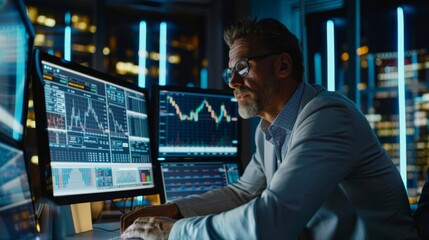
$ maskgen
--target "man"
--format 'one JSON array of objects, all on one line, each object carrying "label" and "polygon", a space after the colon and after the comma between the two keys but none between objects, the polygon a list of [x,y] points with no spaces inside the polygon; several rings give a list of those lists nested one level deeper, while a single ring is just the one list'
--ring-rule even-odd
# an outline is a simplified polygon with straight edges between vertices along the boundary
[{"label": "man", "polygon": [[[273,19],[256,20],[246,19],[226,30],[224,38],[229,47],[229,66],[223,74],[225,80],[233,90],[238,103],[240,117],[246,118],[260,116],[261,121],[255,135],[256,150],[243,175],[237,184],[197,196],[193,196],[160,206],[138,210],[122,218],[122,231],[137,217],[141,217],[122,234],[123,238],[139,236],[148,239],[153,235],[171,239],[372,239],[417,239],[416,233],[406,193],[397,169],[380,145],[366,119],[350,100],[333,92],[329,92],[319,86],[312,86],[303,82],[303,57],[298,39],[281,23]],[[167,216],[167,218],[144,216]]]}]

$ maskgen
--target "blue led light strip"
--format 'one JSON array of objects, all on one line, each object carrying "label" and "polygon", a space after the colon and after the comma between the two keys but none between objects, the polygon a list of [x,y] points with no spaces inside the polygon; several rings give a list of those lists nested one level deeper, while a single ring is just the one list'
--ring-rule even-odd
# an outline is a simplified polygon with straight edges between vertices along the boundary
[{"label": "blue led light strip", "polygon": [[139,49],[138,53],[139,59],[138,65],[139,63],[138,76],[138,86],[142,88],[145,88],[146,84],[146,76],[145,72],[146,66],[146,43],[147,29],[147,25],[145,21],[141,21],[139,27]]},{"label": "blue led light strip", "polygon": [[24,97],[25,81],[25,64],[21,64],[26,61],[26,49],[19,49],[26,45],[26,35],[25,28],[18,27],[17,32],[17,40],[16,47],[17,47],[16,51],[17,55],[16,68],[16,81],[15,104],[15,108],[14,117],[10,116],[13,120],[13,139],[20,140],[22,136],[23,132],[23,126],[21,125],[23,114],[23,110],[22,106],[24,105],[24,100],[23,102]]},{"label": "blue led light strip", "polygon": [[208,87],[208,69],[206,68],[201,68],[200,73],[200,87],[204,89],[207,89]]},{"label": "blue led light strip", "polygon": [[327,23],[327,87],[328,91],[335,91],[335,51],[334,30],[334,24],[332,20],[328,20]]},{"label": "blue led light strip", "polygon": [[166,76],[167,72],[166,71],[167,51],[167,23],[161,21],[160,26],[160,42],[159,61],[159,85],[163,86],[164,85],[166,84]]},{"label": "blue led light strip", "polygon": [[400,172],[404,185],[407,190],[407,164],[406,153],[407,149],[406,130],[406,116],[405,85],[404,62],[404,17],[403,10],[400,6],[397,10],[397,30],[398,46],[397,44],[398,57],[397,61],[398,65],[398,91],[399,113],[399,135],[400,157],[399,161],[400,165]]},{"label": "blue led light strip", "polygon": [[64,59],[68,60],[69,62],[71,59],[71,30],[70,23],[71,17],[70,12],[66,12],[65,17],[65,24],[64,43]]},{"label": "blue led light strip", "polygon": [[315,83],[319,85],[322,85],[322,58],[320,53],[318,52],[317,51],[314,55],[314,59],[315,77]]}]

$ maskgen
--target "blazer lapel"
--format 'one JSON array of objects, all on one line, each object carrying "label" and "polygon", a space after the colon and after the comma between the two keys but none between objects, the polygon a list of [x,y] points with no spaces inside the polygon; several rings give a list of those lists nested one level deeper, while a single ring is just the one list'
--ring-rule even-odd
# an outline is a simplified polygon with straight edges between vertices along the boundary
[{"label": "blazer lapel", "polygon": [[[267,180],[267,185],[269,185],[273,176],[276,171],[278,167],[277,164],[277,160],[275,156],[275,151],[274,147],[270,142],[266,141],[264,141],[264,155],[265,169]],[[300,112],[308,102],[316,96],[319,92],[324,90],[325,89],[321,86],[317,85],[310,85],[304,82],[304,90],[301,101],[299,109],[299,113]]]},{"label": "blazer lapel", "polygon": [[277,169],[277,161],[275,155],[274,145],[267,141],[264,141],[264,152],[265,170],[267,181],[267,185],[269,185],[274,174]]}]

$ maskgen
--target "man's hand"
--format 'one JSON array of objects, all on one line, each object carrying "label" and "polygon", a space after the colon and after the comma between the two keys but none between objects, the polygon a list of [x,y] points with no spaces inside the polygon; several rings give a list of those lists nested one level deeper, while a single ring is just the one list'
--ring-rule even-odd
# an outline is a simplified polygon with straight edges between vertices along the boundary
[{"label": "man's hand", "polygon": [[144,207],[136,209],[132,211],[121,216],[120,220],[121,224],[121,233],[125,231],[137,218],[142,217],[164,216],[170,218],[174,219],[178,219],[182,218],[182,216],[179,209],[176,204],[172,203],[167,203],[167,204],[156,206]]},{"label": "man's hand", "polygon": [[167,240],[170,232],[176,220],[171,218],[165,217],[140,217],[135,220],[133,224],[128,227],[121,235],[121,239],[134,239],[155,240]]}]

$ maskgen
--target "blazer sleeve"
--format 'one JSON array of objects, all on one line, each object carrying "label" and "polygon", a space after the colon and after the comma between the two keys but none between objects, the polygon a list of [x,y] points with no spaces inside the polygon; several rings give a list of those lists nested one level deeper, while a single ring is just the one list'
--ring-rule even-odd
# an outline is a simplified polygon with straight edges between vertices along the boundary
[{"label": "blazer sleeve", "polygon": [[269,185],[260,196],[241,206],[219,214],[200,217],[185,218],[176,222],[172,229],[169,239],[295,239],[303,230],[307,223],[345,176],[351,172],[355,166],[354,131],[358,131],[361,121],[355,122],[357,110],[344,102],[333,99],[310,101],[297,118],[289,144],[289,149],[285,158],[274,175]]},{"label": "blazer sleeve", "polygon": [[256,150],[251,159],[243,174],[239,179],[237,183],[233,184],[221,189],[210,191],[200,195],[193,195],[172,201],[179,207],[181,214],[185,217],[213,214],[220,213],[234,208],[244,204],[261,195],[262,191],[266,188],[266,178],[262,161],[264,154],[262,146],[263,146],[263,134],[257,130],[255,140],[256,146]]}]

